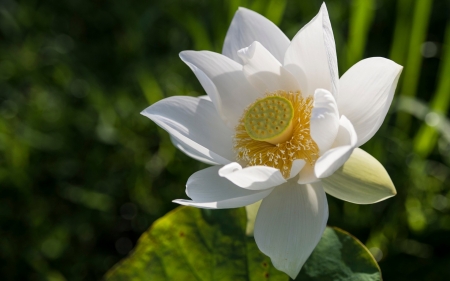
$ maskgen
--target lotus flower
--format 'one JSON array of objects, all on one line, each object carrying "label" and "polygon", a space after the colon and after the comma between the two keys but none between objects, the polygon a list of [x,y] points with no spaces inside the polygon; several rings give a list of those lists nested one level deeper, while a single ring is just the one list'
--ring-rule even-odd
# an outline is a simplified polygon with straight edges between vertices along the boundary
[{"label": "lotus flower", "polygon": [[349,202],[365,204],[378,202],[396,194],[395,188],[385,169],[377,160],[359,148],[375,134],[383,122],[391,103],[402,67],[387,59],[376,57],[363,60],[354,65],[339,80],[334,38],[326,7],[324,3],[318,14],[290,41],[277,26],[262,16],[248,9],[240,8],[236,13],[226,36],[222,54],[206,51],[182,51],[179,56],[192,70],[207,93],[204,97],[175,96],[164,99],[145,109],[142,113],[168,132],[175,146],[191,157],[213,166],[195,173],[187,180],[186,191],[191,200],[174,200],[179,204],[202,208],[221,209],[246,206],[262,200],[254,226],[254,238],[260,250],[270,257],[275,267],[295,278],[320,239],[328,220],[328,207],[325,193]]}]

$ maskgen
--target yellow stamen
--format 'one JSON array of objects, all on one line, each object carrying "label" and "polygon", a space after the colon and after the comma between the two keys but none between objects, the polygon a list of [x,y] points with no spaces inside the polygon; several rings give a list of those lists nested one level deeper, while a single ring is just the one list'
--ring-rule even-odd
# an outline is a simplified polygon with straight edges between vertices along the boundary
[{"label": "yellow stamen", "polygon": [[[311,137],[310,132],[310,121],[313,104],[313,97],[302,98],[300,91],[294,92],[277,91],[277,92],[267,94],[264,98],[258,100],[247,108],[240,120],[236,128],[236,133],[234,139],[234,147],[237,153],[237,158],[242,164],[250,166],[257,165],[263,165],[273,167],[279,169],[285,178],[289,177],[293,161],[300,159],[305,160],[308,164],[313,165],[319,156],[319,150],[317,145]],[[277,110],[282,110],[284,114],[275,114]],[[274,129],[278,126],[278,131]],[[284,113],[286,108],[286,116]]]}]

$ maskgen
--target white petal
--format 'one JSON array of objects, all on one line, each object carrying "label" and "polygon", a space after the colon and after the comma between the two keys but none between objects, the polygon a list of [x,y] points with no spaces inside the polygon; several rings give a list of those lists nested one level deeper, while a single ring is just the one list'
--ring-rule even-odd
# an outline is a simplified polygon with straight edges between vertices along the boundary
[{"label": "white petal", "polygon": [[198,98],[207,100],[212,102],[211,98],[207,95],[201,95],[203,96],[199,96]]},{"label": "white petal", "polygon": [[320,181],[320,179],[319,179],[315,176],[314,167],[308,164],[303,167],[299,174],[299,178],[297,182],[299,184],[305,184],[314,183]]},{"label": "white petal", "polygon": [[284,66],[299,79],[300,84],[303,84],[306,79],[307,83],[307,90],[305,95],[313,95],[316,89],[321,88],[328,90],[337,98],[338,90],[338,80],[339,78],[337,66],[337,59],[334,38],[325,2],[319,12],[310,22],[301,29],[293,39],[286,53],[284,61]]},{"label": "white petal", "polygon": [[361,149],[356,148],[346,163],[331,176],[322,180],[323,187],[327,193],[333,196],[346,201],[359,204],[369,204],[378,202],[393,196],[396,194],[395,188],[387,172],[381,163],[372,156]]},{"label": "white petal", "polygon": [[202,99],[184,96],[177,96],[164,99],[145,109],[141,114],[149,118],[165,130],[181,145],[192,152],[196,150],[196,155],[201,156],[211,163],[226,164],[230,163],[234,156],[232,140],[233,132],[227,127],[224,124],[217,114],[212,102]]},{"label": "white petal", "polygon": [[247,81],[242,69],[242,65],[220,54],[207,51],[184,51],[180,53],[180,58],[190,67],[201,83],[210,98],[216,107],[219,113],[227,125],[231,128],[235,127],[245,108],[262,95]]},{"label": "white petal", "polygon": [[272,188],[261,191],[254,191],[241,188],[224,178],[220,177],[218,173],[220,166],[214,166],[199,171],[193,174],[188,180],[186,187],[186,193],[193,201],[180,199],[172,201],[182,205],[192,206],[202,208],[211,208],[218,209],[242,207],[258,201],[262,199],[272,192]]},{"label": "white petal", "polygon": [[301,159],[296,159],[298,160],[294,160],[291,169],[289,179],[290,179],[298,175],[299,173],[304,167],[306,163],[305,161]]},{"label": "white petal", "polygon": [[259,41],[278,61],[282,62],[287,48],[288,48],[290,41],[278,27],[269,20],[256,12],[243,8],[239,8],[235,14],[227,33],[224,43],[222,53],[226,56],[240,63],[243,61],[237,56],[237,51],[252,44],[255,41]]},{"label": "white petal", "polygon": [[256,41],[249,46],[238,51],[239,57],[243,60],[244,64],[243,69],[244,73],[251,84],[263,93],[273,92],[278,90],[293,91],[301,90],[297,81],[293,75],[289,73],[273,55],[258,42]]},{"label": "white petal", "polygon": [[175,147],[176,147],[184,153],[190,157],[206,164],[213,165],[218,165],[222,163],[213,162],[211,158],[204,155],[195,149],[191,148],[190,146],[186,145],[178,140],[172,136],[170,136],[171,141]]},{"label": "white petal", "polygon": [[392,101],[393,97],[402,68],[403,67],[390,60],[383,58],[376,57],[363,60],[351,67],[340,79],[340,97],[338,101],[338,106],[340,113],[346,116],[352,123],[358,136],[358,142],[357,146],[360,146],[369,140],[379,129],[387,113]]},{"label": "white petal", "polygon": [[238,163],[234,162],[229,164],[225,166],[219,170],[219,175],[227,179],[235,184],[240,187],[251,190],[261,190],[277,186],[281,184],[286,182],[281,173],[278,169],[266,166],[250,166],[243,169]]},{"label": "white petal", "polygon": [[342,114],[339,124],[339,130],[332,148],[322,155],[316,162],[314,170],[315,170],[315,175],[319,178],[324,178],[329,176],[332,174],[346,162],[349,158],[357,144],[357,136],[355,131],[350,121]]},{"label": "white petal", "polygon": [[336,137],[339,127],[339,113],[337,107],[336,101],[332,94],[328,91],[323,89],[316,89],[314,96],[314,103],[310,121],[310,130],[312,139],[315,141],[319,148],[320,153],[322,154],[330,148],[334,141]]},{"label": "white petal", "polygon": [[273,192],[263,200],[259,209],[256,220],[254,232],[255,240],[260,250],[271,258],[272,262],[277,269],[287,273],[293,280],[297,276],[301,268],[312,252],[320,240],[326,225],[328,217],[328,207],[325,193],[320,183],[304,185],[300,185],[291,181],[281,186],[275,188]]}]

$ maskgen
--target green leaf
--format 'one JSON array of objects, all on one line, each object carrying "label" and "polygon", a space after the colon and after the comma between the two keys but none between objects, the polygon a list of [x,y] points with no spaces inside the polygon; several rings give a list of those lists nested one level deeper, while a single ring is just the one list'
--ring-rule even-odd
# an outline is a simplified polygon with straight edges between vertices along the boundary
[{"label": "green leaf", "polygon": [[[202,210],[190,207],[179,207],[154,223],[150,229],[141,236],[135,249],[130,255],[115,266],[106,274],[105,279],[109,281],[120,280],[138,281],[143,280],[231,280],[235,281],[244,280],[290,280],[286,274],[275,269],[272,265],[269,258],[260,252],[255,243],[253,237],[245,236],[246,222],[245,208],[225,210]],[[381,280],[381,274],[377,264],[365,247],[356,239],[347,233],[336,228],[327,228],[322,239],[300,273],[298,280]]]},{"label": "green leaf", "polygon": [[371,254],[363,244],[352,235],[345,231],[335,227],[327,227],[318,245],[313,252],[295,280],[309,281],[318,280],[325,281],[348,280],[369,281],[382,280],[379,266]]}]

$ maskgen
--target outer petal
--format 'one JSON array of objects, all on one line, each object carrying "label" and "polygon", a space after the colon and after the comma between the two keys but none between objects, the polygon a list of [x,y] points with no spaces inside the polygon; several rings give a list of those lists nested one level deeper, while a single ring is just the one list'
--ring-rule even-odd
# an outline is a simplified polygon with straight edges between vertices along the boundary
[{"label": "outer petal", "polygon": [[311,136],[318,146],[321,154],[328,150],[332,145],[335,139],[338,132],[339,126],[339,115],[337,107],[336,102],[333,96],[329,91],[322,89],[316,89],[314,96],[314,103],[310,121],[310,128]]},{"label": "outer petal", "polygon": [[223,119],[230,128],[234,128],[237,124],[245,108],[261,95],[247,80],[242,70],[242,65],[220,54],[207,51],[184,51],[180,53],[180,58],[190,67],[201,83],[208,95],[211,99]]},{"label": "outer petal", "polygon": [[174,146],[184,153],[188,156],[201,162],[211,165],[218,165],[221,163],[213,162],[211,158],[211,157],[203,155],[202,153],[198,151],[194,148],[192,148],[188,145],[186,145],[172,136],[170,136],[170,138]]},{"label": "outer petal", "polygon": [[329,150],[319,158],[316,162],[314,170],[316,177],[320,178],[324,178],[329,176],[332,174],[347,161],[356,146],[357,142],[357,137],[354,129],[351,123],[345,116],[341,116],[339,130],[335,141],[333,145],[333,148]]},{"label": "outer petal", "polygon": [[325,228],[328,217],[328,207],[325,193],[320,183],[304,185],[299,185],[295,182],[291,181],[275,189],[268,197],[266,197],[262,202],[258,212],[255,224],[254,234],[255,240],[260,250],[271,258],[272,262],[276,268],[287,273],[293,280],[297,276],[301,268],[319,241]]},{"label": "outer petal", "polygon": [[238,163],[234,162],[224,166],[218,172],[220,176],[225,178],[240,187],[245,189],[254,190],[261,190],[274,187],[286,182],[280,171],[278,169],[266,166],[250,166],[243,169]]},{"label": "outer petal", "polygon": [[396,195],[396,190],[387,172],[382,165],[372,156],[361,149],[356,148],[346,163],[331,176],[322,180],[323,187],[327,193],[333,196],[346,201],[359,204],[368,204],[375,203]]},{"label": "outer petal", "polygon": [[351,67],[340,79],[340,97],[338,101],[339,112],[347,117],[352,123],[358,136],[358,142],[357,146],[360,146],[369,140],[379,129],[387,113],[392,101],[393,97],[402,68],[403,67],[390,60],[383,58],[376,57],[363,60]]},{"label": "outer petal", "polygon": [[326,89],[336,96],[338,92],[338,81],[339,77],[338,73],[336,52],[334,38],[325,2],[319,12],[310,22],[301,29],[293,39],[289,47],[286,52],[284,63],[285,67],[298,78],[301,85],[306,82],[308,87],[306,95],[313,95],[316,89],[321,88]]},{"label": "outer petal", "polygon": [[226,179],[219,176],[218,173],[220,166],[213,166],[197,172],[192,175],[188,180],[186,187],[186,194],[193,200],[185,200],[181,199],[175,200],[173,202],[184,205],[210,209],[218,209],[242,207],[256,202],[262,199],[272,192],[273,188],[268,189],[261,191],[256,191],[244,189],[237,186]]},{"label": "outer petal", "polygon": [[243,61],[237,56],[237,51],[252,44],[255,41],[259,41],[278,61],[282,62],[287,48],[288,48],[290,41],[278,27],[269,20],[256,12],[243,8],[239,8],[234,17],[228,30],[224,43],[222,53],[226,56],[240,63]]},{"label": "outer petal", "polygon": [[275,57],[259,42],[255,41],[249,46],[238,51],[238,55],[244,61],[243,71],[249,81],[255,88],[259,89],[262,93],[273,92],[278,90],[293,91],[301,90],[297,81],[293,75],[287,71]]},{"label": "outer petal", "polygon": [[211,163],[224,164],[230,163],[234,156],[232,140],[233,132],[225,126],[217,114],[212,103],[208,100],[184,96],[176,96],[164,99],[145,109],[141,114],[149,118],[169,133],[179,144],[207,160]]}]

